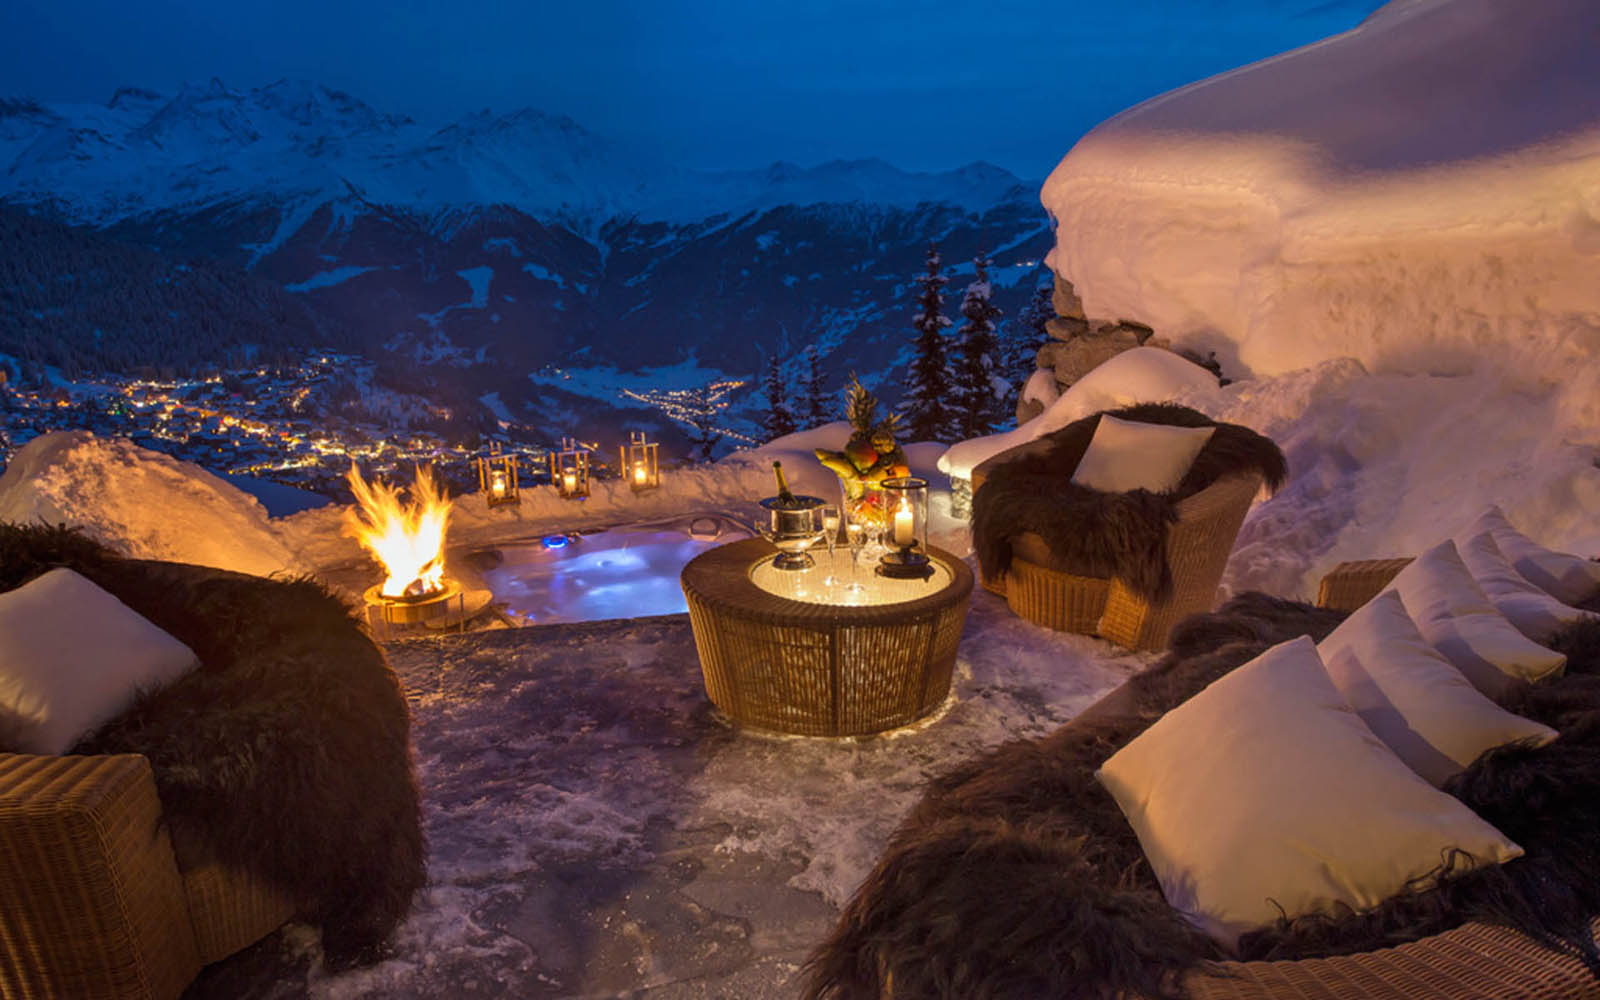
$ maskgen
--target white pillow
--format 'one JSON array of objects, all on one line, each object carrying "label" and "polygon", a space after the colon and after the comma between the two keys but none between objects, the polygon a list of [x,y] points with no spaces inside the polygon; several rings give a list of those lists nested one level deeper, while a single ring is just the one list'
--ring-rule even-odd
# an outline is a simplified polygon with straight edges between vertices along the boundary
[{"label": "white pillow", "polygon": [[1459,554],[1475,580],[1497,610],[1528,638],[1543,643],[1565,626],[1587,618],[1600,619],[1599,615],[1566,605],[1525,579],[1506,558],[1490,531],[1485,530],[1464,539],[1455,539]]},{"label": "white pillow", "polygon": [[1364,912],[1436,870],[1452,847],[1466,852],[1480,865],[1519,857],[1523,850],[1453,797],[1434,789],[1396,757],[1360,720],[1332,685],[1310,638],[1303,636],[1270,649],[1168,713],[1107,761],[1098,774],[1132,825],[1169,902],[1206,933],[1232,948],[1241,933],[1286,916],[1332,911],[1339,903]]},{"label": "white pillow", "polygon": [[1073,483],[1106,493],[1118,493],[1141,489],[1156,493],[1167,493],[1176,489],[1192,466],[1196,457],[1215,432],[1215,427],[1190,428],[1129,421],[1102,414],[1090,444],[1071,479]]},{"label": "white pillow", "polygon": [[85,734],[125,710],[139,690],[166,684],[198,664],[194,652],[89,580],[68,568],[49,570],[23,586],[0,595],[0,749],[40,755],[62,755]]},{"label": "white pillow", "polygon": [[1541,546],[1515,529],[1498,506],[1491,505],[1457,537],[1469,537],[1485,530],[1491,532],[1501,551],[1524,578],[1560,601],[1569,605],[1583,602],[1600,592],[1600,563],[1571,554],[1554,551]]},{"label": "white pillow", "polygon": [[1423,639],[1395,591],[1385,591],[1353,613],[1316,647],[1333,684],[1366,725],[1414,771],[1436,787],[1471,764],[1486,749],[1525,739],[1541,746],[1558,736],[1554,729],[1503,710],[1479,692],[1463,674]]},{"label": "white pillow", "polygon": [[1530,641],[1497,611],[1478,586],[1452,542],[1447,540],[1417,557],[1396,576],[1389,589],[1397,591],[1423,638],[1457,667],[1483,693],[1494,699],[1505,693],[1512,680],[1537,681],[1560,672],[1565,667],[1565,656]]}]

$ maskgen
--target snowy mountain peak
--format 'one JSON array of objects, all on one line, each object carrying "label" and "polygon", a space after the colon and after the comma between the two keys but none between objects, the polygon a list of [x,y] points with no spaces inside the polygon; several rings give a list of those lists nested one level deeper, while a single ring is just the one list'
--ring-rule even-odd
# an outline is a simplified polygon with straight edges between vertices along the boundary
[{"label": "snowy mountain peak", "polygon": [[117,89],[105,106],[113,110],[152,110],[166,99],[156,91],[133,86],[122,86]]},{"label": "snowy mountain peak", "polygon": [[347,93],[310,81],[289,79],[238,91],[216,78],[183,86],[173,97],[134,87],[121,87],[105,105],[0,101],[0,201],[45,207],[74,221],[101,225],[163,211],[194,211],[225,204],[293,205],[297,215],[347,198],[354,189],[368,202],[416,212],[434,220],[500,205],[593,234],[609,219],[686,222],[789,205],[874,204],[903,207],[939,202],[978,212],[1019,193],[1017,178],[990,165],[976,164],[941,173],[909,173],[879,159],[837,160],[808,168],[786,161],[747,171],[700,171],[660,162],[652,152],[590,132],[571,118],[526,107],[503,114],[481,110],[436,130],[379,110]]}]

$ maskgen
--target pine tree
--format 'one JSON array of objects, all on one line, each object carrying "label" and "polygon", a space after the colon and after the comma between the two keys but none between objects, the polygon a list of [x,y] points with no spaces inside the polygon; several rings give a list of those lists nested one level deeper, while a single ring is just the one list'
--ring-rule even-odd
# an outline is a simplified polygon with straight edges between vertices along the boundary
[{"label": "pine tree", "polygon": [[769,440],[793,433],[796,429],[795,417],[788,405],[778,357],[775,352],[769,359],[763,386],[769,405],[763,426]]},{"label": "pine tree", "polygon": [[967,320],[958,331],[954,395],[957,437],[963,440],[991,434],[1000,417],[999,405],[1006,392],[995,384],[1001,378],[994,321],[1002,312],[990,302],[991,288],[988,278],[989,260],[981,254],[974,258],[975,277],[965,290],[960,312]]},{"label": "pine tree", "polygon": [[804,355],[806,368],[802,388],[803,392],[801,413],[802,421],[807,428],[813,428],[829,422],[829,409],[827,395],[824,390],[825,380],[821,362],[821,355],[816,345],[812,344],[806,348]]},{"label": "pine tree", "polygon": [[922,289],[918,297],[919,312],[912,322],[918,333],[914,341],[915,355],[907,372],[907,391],[901,405],[909,439],[916,441],[950,440],[953,414],[949,398],[951,386],[947,363],[946,339],[942,330],[952,322],[942,314],[943,302],[942,288],[948,280],[940,274],[941,258],[936,245],[930,242],[926,258],[927,272],[915,279]]},{"label": "pine tree", "polygon": [[1014,412],[1021,390],[1037,368],[1037,352],[1051,339],[1045,325],[1055,317],[1052,282],[1040,286],[1014,323],[1008,324],[1000,351],[1002,376],[1011,388],[1003,404],[1009,412]]}]

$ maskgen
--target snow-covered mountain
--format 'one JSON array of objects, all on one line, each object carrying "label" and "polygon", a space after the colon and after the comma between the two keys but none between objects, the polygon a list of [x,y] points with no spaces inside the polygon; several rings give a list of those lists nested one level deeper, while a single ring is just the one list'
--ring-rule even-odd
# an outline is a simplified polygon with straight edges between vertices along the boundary
[{"label": "snow-covered mountain", "polygon": [[907,173],[879,160],[838,161],[806,169],[786,162],[748,171],[696,171],[663,162],[651,153],[593,134],[568,118],[525,109],[502,115],[480,112],[438,129],[380,112],[350,95],[305,81],[286,81],[238,92],[214,79],[207,85],[189,85],[172,97],[130,88],[119,90],[104,106],[10,101],[0,111],[0,162],[7,165],[0,193],[15,203],[49,208],[73,221],[101,225],[157,212],[194,212],[236,200],[337,203],[353,198],[431,216],[491,205],[584,229],[613,218],[679,223],[788,205],[865,203],[906,208],[930,201],[981,210],[1015,193],[1021,182],[1003,169],[980,163],[938,174]]},{"label": "snow-covered mountain", "polygon": [[687,365],[706,377],[750,377],[773,352],[798,369],[797,349],[818,342],[839,385],[850,370],[894,396],[913,309],[909,285],[930,239],[939,242],[953,270],[953,293],[978,252],[995,256],[996,302],[1014,317],[1038,283],[1051,232],[1032,184],[982,162],[942,173],[912,173],[875,159],[716,172],[686,169],[538,110],[471,115],[443,128],[428,127],[316,84],[288,81],[240,92],[214,81],[169,96],[125,87],[103,105],[0,101],[0,203],[186,258],[203,257],[277,282],[354,333],[370,351],[417,369],[420,389],[475,398],[494,392],[515,418],[569,420],[572,400],[530,375],[550,366],[632,369]]}]

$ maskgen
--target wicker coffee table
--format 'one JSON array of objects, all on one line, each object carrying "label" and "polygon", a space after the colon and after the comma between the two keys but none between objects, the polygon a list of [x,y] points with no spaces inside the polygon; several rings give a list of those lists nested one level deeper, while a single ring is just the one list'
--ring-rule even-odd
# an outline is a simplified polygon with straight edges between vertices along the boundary
[{"label": "wicker coffee table", "polygon": [[878,603],[858,606],[835,603],[806,582],[821,578],[820,568],[801,575],[774,570],[768,564],[777,550],[765,540],[751,538],[703,552],[684,568],[681,578],[709,698],[718,708],[740,725],[786,733],[821,736],[867,735],[905,725],[934,712],[948,694],[957,648],[970,601],[974,576],[962,560],[940,549],[931,549],[935,575],[929,581],[880,581],[863,560],[861,579],[877,588]]}]

